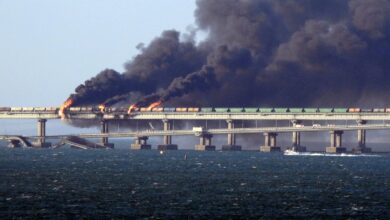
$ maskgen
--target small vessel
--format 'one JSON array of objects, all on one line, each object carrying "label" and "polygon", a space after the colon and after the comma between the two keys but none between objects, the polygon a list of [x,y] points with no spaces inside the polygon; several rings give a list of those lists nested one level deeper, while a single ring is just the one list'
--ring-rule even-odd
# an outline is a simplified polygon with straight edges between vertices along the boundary
[{"label": "small vessel", "polygon": [[184,155],[184,160],[187,160],[187,154]]},{"label": "small vessel", "polygon": [[283,154],[286,155],[299,155],[300,153],[295,151],[292,149],[286,149]]},{"label": "small vessel", "polygon": [[160,150],[160,153],[161,155],[165,153],[164,152],[163,150]]}]

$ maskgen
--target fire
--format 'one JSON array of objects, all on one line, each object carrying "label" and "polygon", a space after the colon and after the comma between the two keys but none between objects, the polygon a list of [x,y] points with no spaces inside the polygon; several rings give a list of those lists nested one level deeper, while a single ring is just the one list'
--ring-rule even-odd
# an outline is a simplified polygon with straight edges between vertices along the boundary
[{"label": "fire", "polygon": [[64,114],[65,109],[69,108],[73,103],[73,100],[71,99],[69,99],[65,101],[61,106],[59,110],[59,113],[58,113],[62,120],[63,119],[65,118],[65,112]]},{"label": "fire", "polygon": [[102,104],[98,106],[99,109],[101,113],[104,113],[105,107],[106,106]]},{"label": "fire", "polygon": [[137,108],[136,104],[132,104],[132,106],[131,104],[128,110],[128,114],[129,114],[136,108]]},{"label": "fire", "polygon": [[147,109],[149,110],[147,111],[150,111],[154,108],[159,106],[163,103],[160,101],[156,101],[158,102],[155,102],[149,105]]}]

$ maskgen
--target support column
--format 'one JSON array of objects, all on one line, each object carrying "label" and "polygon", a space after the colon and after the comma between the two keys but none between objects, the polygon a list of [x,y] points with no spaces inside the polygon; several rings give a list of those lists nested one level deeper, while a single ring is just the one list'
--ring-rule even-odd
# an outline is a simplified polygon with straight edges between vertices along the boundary
[{"label": "support column", "polygon": [[[230,132],[227,136],[227,145],[223,145],[222,147],[222,151],[241,151],[242,147],[240,145],[236,145],[236,138],[235,134],[231,133]],[[227,128],[233,130],[235,125],[233,120],[227,120]]]},{"label": "support column", "polygon": [[[366,130],[362,129],[359,129],[357,132],[358,146],[352,149],[354,150],[351,150],[355,153],[369,153],[371,152],[371,148],[366,147]],[[357,122],[359,126],[364,125],[368,122],[363,120],[358,120]]]},{"label": "support column", "polygon": [[[300,141],[301,133],[297,131],[293,131],[292,134],[292,145],[291,150],[295,151],[296,152],[306,152],[306,147],[302,146]],[[293,127],[299,127],[296,125],[300,125],[301,123],[301,121],[297,120],[293,120],[292,123],[293,123]]]},{"label": "support column", "polygon": [[282,149],[278,146],[277,145],[276,138],[278,134],[276,133],[269,133],[267,132],[263,134],[264,136],[264,145],[262,146],[260,146],[260,151],[263,152],[280,152],[281,150]]},{"label": "support column", "polygon": [[[172,144],[172,137],[169,135],[165,135],[163,138],[163,144],[157,146],[158,150],[177,150],[178,148],[179,147],[175,144]],[[163,122],[163,127],[164,131],[168,131],[171,130],[171,121],[165,119],[161,122]]]},{"label": "support column", "polygon": [[[104,134],[109,133],[109,128],[108,121],[106,120],[101,120],[101,133]],[[109,143],[108,138],[109,137],[102,137],[101,139],[101,143],[100,143],[103,147],[114,148],[114,144],[113,143]]]},{"label": "support column", "polygon": [[40,119],[38,120],[37,129],[37,136],[39,136],[36,143],[34,143],[34,146],[37,147],[51,147],[51,143],[46,142],[46,138],[45,140],[46,134],[46,125],[47,119]]},{"label": "support column", "polygon": [[346,152],[346,148],[344,147],[342,147],[342,137],[343,131],[339,130],[334,130],[336,131],[330,131],[330,146],[326,148],[326,152],[329,153],[344,153]]},{"label": "support column", "polygon": [[211,134],[202,134],[198,137],[200,137],[200,143],[196,145],[195,146],[195,150],[202,151],[215,151],[216,148],[214,144],[213,146],[211,142],[212,136]]},{"label": "support column", "polygon": [[130,145],[131,149],[136,150],[149,150],[151,149],[151,145],[149,144],[147,144],[148,137],[144,136],[140,137],[136,137],[136,139],[135,139],[133,144]]}]

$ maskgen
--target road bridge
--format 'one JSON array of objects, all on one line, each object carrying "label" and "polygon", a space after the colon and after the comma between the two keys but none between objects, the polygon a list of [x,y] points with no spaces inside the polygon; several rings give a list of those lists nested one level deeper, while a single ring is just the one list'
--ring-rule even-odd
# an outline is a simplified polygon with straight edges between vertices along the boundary
[{"label": "road bridge", "polygon": [[[157,147],[160,149],[177,149],[177,145],[172,143],[172,136],[183,135],[195,135],[194,131],[186,130],[173,130],[172,123],[177,120],[206,121],[210,120],[219,121],[226,121],[227,125],[227,129],[210,129],[200,134],[200,142],[195,149],[215,149],[211,143],[212,135],[227,134],[227,144],[222,147],[223,150],[241,150],[241,146],[237,144],[235,136],[238,134],[264,133],[264,144],[260,148],[261,151],[280,151],[280,147],[276,144],[276,138],[278,134],[287,132],[292,133],[292,148],[297,151],[305,151],[304,147],[300,145],[300,136],[301,132],[322,132],[326,131],[330,132],[330,145],[327,149],[328,152],[344,152],[345,148],[341,146],[341,139],[343,131],[357,130],[358,135],[357,152],[368,152],[371,150],[366,147],[366,130],[383,130],[388,129],[386,122],[390,120],[390,113],[386,112],[344,112],[340,113],[336,112],[303,112],[295,113],[289,112],[281,113],[271,112],[267,113],[261,112],[134,112],[130,114],[124,113],[119,113],[85,112],[65,112],[66,119],[73,120],[79,119],[100,121],[101,125],[101,134],[82,134],[77,136],[88,138],[101,138],[100,144],[107,147],[114,147],[109,143],[108,138],[121,137],[136,137],[136,142],[132,145],[134,149],[150,149],[150,145],[147,145],[147,138],[155,136],[163,136],[163,143]],[[34,110],[30,110],[25,110],[17,111],[0,111],[0,119],[36,119],[38,122],[37,134],[36,139],[38,144],[34,146],[46,147],[50,145],[45,139],[51,137],[46,135],[46,125],[47,120],[51,120],[60,119],[58,112],[54,111]],[[163,125],[163,131],[146,131],[135,133],[130,132],[120,133],[111,133],[109,130],[109,122],[114,120],[127,120],[131,121],[146,120],[160,120]],[[273,127],[251,128],[235,128],[236,121],[288,121],[292,123],[293,127]],[[352,121],[357,124],[353,126],[323,126],[303,127],[304,121],[328,121]],[[382,122],[382,124],[371,124],[368,122],[375,123]]]},{"label": "road bridge", "polygon": [[[196,146],[199,149],[210,150],[211,143],[211,139],[214,135],[233,134],[264,134],[265,138],[265,143],[262,145],[263,151],[277,151],[273,148],[280,148],[276,146],[276,134],[281,133],[319,132],[329,132],[331,137],[330,146],[331,147],[340,149],[335,149],[335,153],[339,153],[341,148],[342,148],[341,136],[344,131],[386,130],[390,129],[390,124],[374,124],[368,125],[361,124],[357,125],[348,125],[326,126],[304,127],[270,127],[248,128],[213,129],[206,129],[202,128],[201,130],[196,129],[188,130],[148,130],[128,132],[87,133],[81,134],[52,135],[48,135],[44,138],[51,139],[64,139],[75,136],[82,138],[129,138],[127,137],[135,138],[135,144],[132,145],[134,149],[151,149],[151,146],[147,144],[146,140],[150,137],[183,136],[196,136],[200,138],[200,144]],[[42,136],[33,136],[23,137],[15,135],[2,135],[0,139],[16,139],[20,140],[33,139],[38,139]],[[293,136],[293,142],[296,146],[300,146],[300,140],[296,140],[296,137]],[[268,150],[263,149],[268,146]],[[334,149],[327,149],[330,151]],[[215,149],[215,145],[214,147],[211,149]]]}]

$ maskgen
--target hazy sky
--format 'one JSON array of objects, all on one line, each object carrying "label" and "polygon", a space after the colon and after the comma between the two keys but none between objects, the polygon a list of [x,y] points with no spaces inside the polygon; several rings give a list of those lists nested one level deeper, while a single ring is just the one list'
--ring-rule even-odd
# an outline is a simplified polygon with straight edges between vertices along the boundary
[{"label": "hazy sky", "polygon": [[64,0],[60,1],[44,0],[25,1],[19,0],[0,0],[0,74],[1,78],[0,95],[0,106],[56,106],[62,103],[74,89],[78,85],[106,68],[113,68],[121,72],[123,64],[137,54],[136,46],[141,42],[147,43],[166,29],[175,29],[184,32],[189,26],[194,24],[194,18],[195,0],[88,0]]}]

